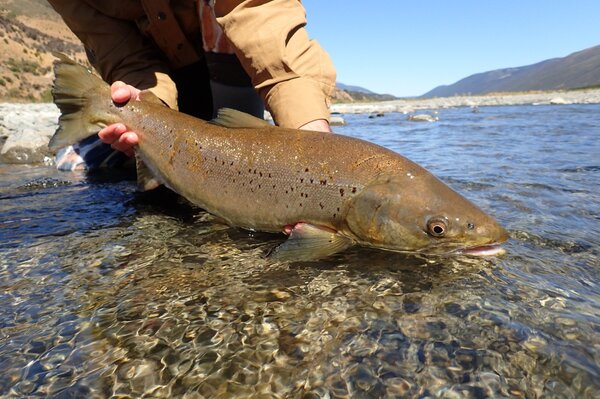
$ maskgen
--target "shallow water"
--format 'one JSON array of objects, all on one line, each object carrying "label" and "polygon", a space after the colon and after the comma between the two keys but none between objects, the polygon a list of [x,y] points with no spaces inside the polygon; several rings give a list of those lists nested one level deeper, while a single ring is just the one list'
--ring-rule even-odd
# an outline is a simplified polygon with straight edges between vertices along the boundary
[{"label": "shallow water", "polygon": [[592,398],[600,396],[600,215],[600,105],[554,106],[487,107],[474,114],[468,109],[440,110],[438,123],[409,122],[399,113],[369,120],[366,115],[344,115],[349,125],[335,130],[380,143],[420,163],[497,218],[514,237],[505,246],[507,254],[498,258],[427,258],[358,249],[315,263],[280,264],[267,261],[263,254],[283,239],[278,236],[245,232],[218,224],[209,215],[174,196],[136,195],[133,182],[57,172],[47,167],[0,166],[0,397],[175,397],[198,398],[233,397],[293,398],[464,397]]}]

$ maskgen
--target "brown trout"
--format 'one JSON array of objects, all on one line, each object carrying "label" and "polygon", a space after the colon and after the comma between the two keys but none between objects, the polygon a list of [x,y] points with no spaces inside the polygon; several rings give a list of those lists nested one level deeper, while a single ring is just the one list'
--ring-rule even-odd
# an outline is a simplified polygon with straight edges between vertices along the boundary
[{"label": "brown trout", "polygon": [[62,55],[55,65],[54,100],[61,112],[58,128],[49,145],[52,150],[71,144],[97,133],[100,128],[120,121],[139,135],[139,144],[135,147],[139,186],[144,190],[162,184],[231,225],[242,229],[289,234],[289,238],[271,253],[274,258],[288,261],[318,259],[341,251],[353,245],[360,245],[393,251],[438,254],[458,253],[492,255],[504,252],[498,245],[507,240],[508,234],[495,220],[417,164],[388,149],[363,140],[336,134],[281,128],[237,111],[221,110],[215,120],[207,122],[167,108],[151,92],[142,92],[140,99],[117,107],[111,100],[109,85],[85,68]]}]

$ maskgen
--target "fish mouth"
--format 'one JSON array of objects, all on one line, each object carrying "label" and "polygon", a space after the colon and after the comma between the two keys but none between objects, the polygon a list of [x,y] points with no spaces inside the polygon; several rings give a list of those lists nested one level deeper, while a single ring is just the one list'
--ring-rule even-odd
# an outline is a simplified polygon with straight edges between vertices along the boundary
[{"label": "fish mouth", "polygon": [[494,244],[489,244],[467,248],[461,249],[457,251],[457,253],[466,255],[477,256],[500,256],[505,254],[506,250],[498,243],[492,243]]}]

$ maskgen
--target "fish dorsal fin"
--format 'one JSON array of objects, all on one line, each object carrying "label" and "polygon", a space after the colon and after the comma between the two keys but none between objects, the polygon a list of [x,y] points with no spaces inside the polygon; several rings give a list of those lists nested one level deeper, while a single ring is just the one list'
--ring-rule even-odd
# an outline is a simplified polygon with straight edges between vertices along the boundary
[{"label": "fish dorsal fin", "polygon": [[140,158],[140,157],[136,155],[135,160],[136,160],[137,182],[138,190],[143,192],[148,191],[155,189],[162,184],[152,173],[150,169],[146,165]]},{"label": "fish dorsal fin", "polygon": [[139,93],[139,100],[142,101],[159,104],[161,105],[165,105],[165,103],[157,96],[151,91],[149,90],[144,90]]},{"label": "fish dorsal fin", "polygon": [[298,223],[293,229],[288,240],[275,249],[270,255],[274,260],[283,261],[311,261],[320,259],[337,253],[355,244],[352,240],[339,234],[335,231],[325,227],[317,226],[306,223]]},{"label": "fish dorsal fin", "polygon": [[217,117],[211,120],[210,123],[221,126],[231,128],[263,128],[272,125],[266,121],[240,111],[228,108],[220,108],[217,113]]}]

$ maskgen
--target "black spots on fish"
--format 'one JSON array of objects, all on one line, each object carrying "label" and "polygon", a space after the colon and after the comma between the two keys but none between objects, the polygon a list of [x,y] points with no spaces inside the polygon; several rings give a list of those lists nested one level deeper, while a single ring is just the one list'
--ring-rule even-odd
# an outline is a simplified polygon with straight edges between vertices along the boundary
[{"label": "black spots on fish", "polygon": [[241,175],[241,171],[238,170],[238,175]]},{"label": "black spots on fish", "polygon": [[321,209],[324,209],[324,205],[320,202],[319,201],[319,205]]},{"label": "black spots on fish", "polygon": [[323,185],[327,185],[327,180],[320,180],[320,184]]},{"label": "black spots on fish", "polygon": [[257,174],[257,170],[255,169],[254,168],[253,174]]},{"label": "black spots on fish", "polygon": [[259,172],[259,176],[262,177],[263,175],[263,173],[261,172]]},{"label": "black spots on fish", "polygon": [[258,184],[258,189],[261,189],[262,187],[262,185],[260,184]]},{"label": "black spots on fish", "polygon": [[274,190],[276,188],[276,184],[273,184],[272,187]]},{"label": "black spots on fish", "polygon": [[272,177],[271,173],[268,173],[268,178],[272,178]]},{"label": "black spots on fish", "polygon": [[294,191],[294,187],[290,187],[290,191],[293,192]]},{"label": "black spots on fish", "polygon": [[311,178],[310,181],[311,185],[312,184],[314,183],[314,179]]},{"label": "black spots on fish", "polygon": [[356,187],[352,187],[351,191],[352,193],[356,193],[357,189]]},{"label": "black spots on fish", "polygon": [[340,212],[340,208],[338,207],[336,208],[337,212]]},{"label": "black spots on fish", "polygon": [[300,183],[303,183],[304,182],[304,178],[300,178]]},{"label": "black spots on fish", "polygon": [[301,203],[299,203],[299,207],[303,207],[303,204]]},{"label": "black spots on fish", "polygon": [[214,157],[215,164],[216,163],[218,162],[218,158],[216,157]]},{"label": "black spots on fish", "polygon": [[339,189],[339,190],[341,197],[343,197],[345,193],[345,190],[342,188]]},{"label": "black spots on fish", "polygon": [[334,219],[337,217],[337,214],[335,213],[332,215]]},{"label": "black spots on fish", "polygon": [[229,166],[233,166],[234,165],[234,161],[231,161],[229,165]]},{"label": "black spots on fish", "polygon": [[309,173],[307,172],[309,172],[309,168],[305,168],[305,172]]}]

